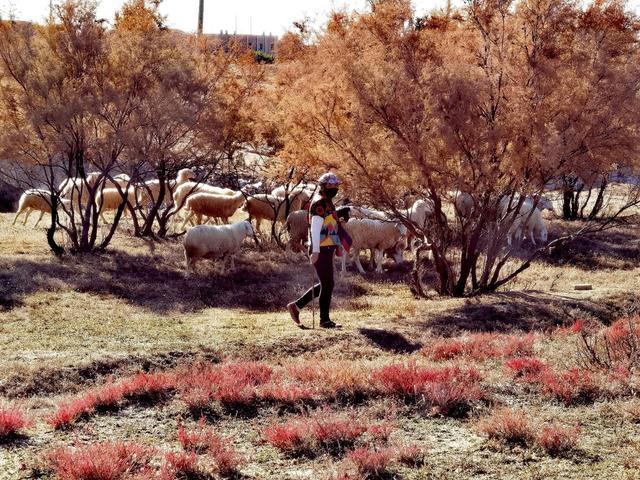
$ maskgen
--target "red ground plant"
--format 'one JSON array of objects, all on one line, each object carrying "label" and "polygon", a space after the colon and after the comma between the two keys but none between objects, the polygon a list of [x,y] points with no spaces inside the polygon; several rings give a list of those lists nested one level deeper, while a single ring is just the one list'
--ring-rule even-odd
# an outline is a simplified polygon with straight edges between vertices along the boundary
[{"label": "red ground plant", "polygon": [[394,364],[380,368],[372,373],[372,381],[382,393],[401,397],[409,401],[421,403],[435,413],[445,415],[458,416],[466,413],[474,402],[484,398],[485,394],[478,384],[482,378],[479,372],[473,368],[464,369],[457,366],[438,368],[430,368],[420,367],[413,361],[406,364]]},{"label": "red ground plant", "polygon": [[26,428],[31,425],[31,422],[20,408],[8,404],[6,405],[0,405],[0,442],[19,434]]},{"label": "red ground plant", "polygon": [[178,428],[178,440],[185,451],[195,454],[201,454],[206,455],[208,460],[215,465],[215,469],[221,476],[226,477],[235,475],[245,460],[232,448],[228,446],[229,442],[224,438],[216,433],[213,429],[205,426],[204,418],[201,418],[195,429],[190,431],[185,429],[181,424]]},{"label": "red ground plant", "polygon": [[424,464],[426,452],[424,448],[416,444],[410,444],[397,447],[397,450],[395,454],[396,459],[401,463],[408,466],[413,467],[418,467]]},{"label": "red ground plant", "polygon": [[534,427],[525,413],[521,410],[514,410],[506,408],[502,408],[495,411],[480,421],[478,425],[479,430],[490,438],[509,444],[529,445],[535,438]]},{"label": "red ground plant", "polygon": [[536,439],[536,443],[551,455],[560,455],[572,450],[576,447],[580,433],[580,428],[577,426],[570,427],[564,426],[554,423],[543,427]]},{"label": "red ground plant", "polygon": [[174,480],[195,478],[199,478],[206,474],[204,473],[198,455],[194,452],[169,452],[165,455],[160,474],[160,480]]},{"label": "red ground plant", "polygon": [[325,451],[337,455],[350,448],[372,427],[364,421],[346,414],[338,414],[325,410],[320,410],[311,415],[300,416],[281,424],[275,424],[266,428],[263,433],[265,440],[272,445],[287,454],[296,456],[301,455],[314,455]]},{"label": "red ground plant", "polygon": [[61,429],[69,426],[79,418],[92,414],[96,409],[117,407],[123,400],[136,401],[146,401],[156,399],[173,389],[175,385],[175,376],[170,372],[163,372],[147,373],[143,372],[130,377],[126,377],[117,382],[111,380],[100,386],[88,390],[76,397],[62,402],[52,414],[46,418],[46,422],[56,429]]},{"label": "red ground plant", "polygon": [[134,443],[112,442],[103,442],[70,448],[57,448],[45,453],[46,462],[60,480],[118,480],[127,478],[131,475],[149,471],[149,463],[155,451],[151,448]]},{"label": "red ground plant", "polygon": [[422,354],[435,361],[448,360],[463,357],[478,361],[484,361],[491,358],[500,358],[529,355],[533,353],[535,338],[533,334],[528,334],[524,336],[509,335],[490,333],[480,333],[455,338],[438,340],[421,350]]},{"label": "red ground plant", "polygon": [[389,468],[394,459],[394,450],[387,448],[374,448],[360,447],[348,453],[347,457],[355,466],[359,474],[369,479],[373,479],[382,478],[388,474]]},{"label": "red ground plant", "polygon": [[601,396],[602,390],[592,373],[586,370],[577,368],[573,368],[565,371],[557,372],[550,370],[545,371],[539,375],[537,381],[540,385],[544,394],[551,396],[561,401],[568,406],[575,405],[575,404],[592,402]]},{"label": "red ground plant", "polygon": [[534,382],[539,378],[540,374],[546,371],[550,368],[548,364],[535,357],[521,357],[508,360],[505,363],[506,369],[513,374],[515,378],[521,379],[527,382]]}]

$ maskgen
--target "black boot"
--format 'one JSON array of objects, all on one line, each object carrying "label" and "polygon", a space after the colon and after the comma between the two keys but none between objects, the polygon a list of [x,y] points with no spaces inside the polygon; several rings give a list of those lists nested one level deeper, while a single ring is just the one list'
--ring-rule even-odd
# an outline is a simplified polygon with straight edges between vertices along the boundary
[{"label": "black boot", "polygon": [[320,326],[322,328],[332,329],[337,328],[342,328],[342,325],[340,324],[334,323],[333,321],[329,320],[322,321],[321,319]]}]

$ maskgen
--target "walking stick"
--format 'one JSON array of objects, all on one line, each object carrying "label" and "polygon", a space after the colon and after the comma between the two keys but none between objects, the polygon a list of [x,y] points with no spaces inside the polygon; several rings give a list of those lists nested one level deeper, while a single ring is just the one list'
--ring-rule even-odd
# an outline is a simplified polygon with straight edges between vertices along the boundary
[{"label": "walking stick", "polygon": [[312,270],[312,284],[311,289],[312,287],[312,329],[315,329],[315,283],[316,279],[315,266],[314,264],[311,264]]}]

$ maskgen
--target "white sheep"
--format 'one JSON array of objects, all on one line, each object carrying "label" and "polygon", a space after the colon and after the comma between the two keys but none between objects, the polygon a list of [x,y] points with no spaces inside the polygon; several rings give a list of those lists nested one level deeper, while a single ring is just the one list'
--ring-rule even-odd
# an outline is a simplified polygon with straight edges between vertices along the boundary
[{"label": "white sheep", "polygon": [[[106,211],[117,210],[123,202],[127,201],[134,208],[138,205],[138,200],[135,188],[131,187],[123,190],[124,195],[123,196],[117,188],[106,188],[97,191],[95,201],[96,208],[98,211],[103,222],[108,223],[103,213]],[[127,215],[128,208],[125,206],[123,213]]]},{"label": "white sheep", "polygon": [[[244,209],[248,213],[251,220],[255,219],[256,223],[256,232],[260,232],[260,227],[262,220],[285,222],[286,218],[286,202],[282,199],[270,194],[257,194],[247,198]],[[290,201],[289,208],[289,212],[300,210],[302,207],[302,198],[299,196]]]},{"label": "white sheep", "polygon": [[[428,220],[434,216],[435,209],[432,199],[417,199],[410,208],[403,212],[402,212],[406,219],[411,222],[422,231],[426,229]],[[416,236],[410,231],[407,234],[407,246],[413,251],[418,240]]]},{"label": "white sheep", "polygon": [[[160,194],[160,179],[153,179],[141,183],[135,186],[139,191],[139,197],[144,204],[155,203]],[[195,174],[191,169],[186,168],[178,171],[177,175],[175,180],[167,181],[165,185],[165,189],[163,203],[168,202],[172,197],[171,192],[176,190],[180,186],[184,184],[191,179],[195,178]]]},{"label": "white sheep", "polygon": [[178,222],[178,214],[185,204],[188,196],[198,193],[208,193],[218,195],[234,195],[236,191],[229,189],[210,185],[205,183],[201,183],[190,181],[186,181],[176,188],[173,194],[173,200],[175,212],[175,221]]},{"label": "white sheep", "polygon": [[289,245],[292,251],[297,252],[304,252],[304,244],[308,239],[309,224],[308,219],[309,213],[305,210],[299,210],[290,213],[287,218],[285,224],[289,234]]},{"label": "white sheep", "polygon": [[196,223],[201,225],[203,216],[220,219],[225,224],[229,223],[229,218],[233,216],[237,210],[241,207],[245,200],[244,196],[242,192],[237,192],[232,196],[214,194],[203,192],[190,196],[186,201],[186,210],[189,212],[182,225],[183,230],[187,223],[196,215]]},{"label": "white sheep", "polygon": [[[537,232],[541,242],[546,243],[548,238],[548,232],[545,221],[542,215],[540,208],[553,210],[553,205],[545,198],[541,196],[536,207],[534,199],[530,198],[525,198],[507,234],[507,242],[510,247],[515,236],[519,241],[523,236],[523,232],[527,231],[527,237],[531,242],[533,246],[537,246],[535,238]],[[509,196],[505,196],[500,201],[499,206],[502,219],[509,219],[513,218],[513,210],[518,206],[519,199],[516,195],[513,199]]]},{"label": "white sheep", "polygon": [[214,259],[219,258],[225,258],[225,264],[228,258],[232,270],[234,267],[234,255],[239,251],[244,240],[248,236],[254,234],[253,229],[250,222],[246,220],[229,225],[200,225],[189,229],[186,234],[183,245],[186,265],[186,273],[188,277],[190,270],[195,270],[195,264],[199,259],[206,258]]},{"label": "white sheep", "polygon": [[[26,225],[28,218],[33,211],[40,211],[40,215],[35,223],[33,228],[36,228],[42,219],[45,213],[51,213],[51,196],[49,191],[41,189],[30,189],[23,192],[19,200],[18,210],[15,215],[12,225],[14,226],[19,216],[26,211],[26,214],[22,225]],[[64,199],[59,199],[67,209],[69,206],[71,201]],[[61,213],[63,210],[59,210]]]},{"label": "white sheep", "polygon": [[[288,194],[289,201],[292,202],[296,199],[303,209],[317,190],[316,188],[312,188],[307,185],[299,185],[293,188],[290,187]],[[271,193],[273,196],[281,199],[284,201],[287,195],[286,188],[285,186],[281,186],[274,189]]]},{"label": "white sheep", "polygon": [[[89,198],[90,190],[94,188],[103,174],[100,172],[90,172],[84,179],[80,177],[68,178],[62,181],[58,188],[60,197],[69,199],[78,210],[86,204]],[[108,188],[116,188],[117,185],[124,189],[130,182],[130,177],[126,174],[117,174],[112,180],[102,177],[101,186],[97,189]]]},{"label": "white sheep", "polygon": [[370,208],[359,206],[350,205],[351,215],[352,218],[361,219],[372,219],[384,221],[388,221],[392,219],[384,212]]},{"label": "white sheep", "polygon": [[[391,250],[393,254],[394,260],[399,264],[402,260],[402,253],[406,246],[406,237],[407,231],[406,226],[392,222],[370,219],[352,219],[343,226],[352,239],[351,254],[360,273],[364,274],[364,270],[360,262],[360,251],[364,249],[371,249],[376,265],[376,272],[382,273],[382,263],[384,252]],[[346,254],[342,258],[342,271],[346,271]]]}]

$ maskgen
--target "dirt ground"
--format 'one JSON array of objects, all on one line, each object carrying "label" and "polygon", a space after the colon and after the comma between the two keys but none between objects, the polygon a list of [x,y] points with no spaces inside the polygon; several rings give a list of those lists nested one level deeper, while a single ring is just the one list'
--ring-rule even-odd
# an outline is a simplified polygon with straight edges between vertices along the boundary
[{"label": "dirt ground", "polygon": [[[352,269],[337,280],[333,317],[345,327],[335,331],[297,329],[283,307],[312,283],[312,270],[302,257],[269,247],[260,250],[248,243],[236,261],[236,271],[222,274],[216,264],[204,262],[196,275],[186,279],[180,240],[153,245],[119,232],[109,250],[103,254],[55,259],[47,250],[44,229],[12,224],[13,214],[0,215],[0,401],[20,402],[35,421],[25,437],[0,445],[0,479],[52,478],[38,469],[42,451],[52,446],[109,439],[131,439],[161,448],[174,448],[177,421],[185,418],[181,405],[175,401],[153,406],[131,405],[114,413],[97,415],[65,431],[55,431],[41,419],[63,399],[104,381],[109,375],[118,377],[143,370],[168,369],[198,360],[214,362],[229,358],[253,359],[276,365],[292,361],[370,361],[376,363],[401,362],[416,357],[432,340],[481,332],[536,333],[535,355],[559,367],[574,367],[577,338],[552,334],[582,318],[607,325],[617,318],[640,311],[640,227],[628,225],[579,242],[541,259],[500,292],[473,299],[414,299],[406,283],[411,265],[387,264],[385,273],[360,275]],[[640,478],[640,429],[623,414],[632,397],[613,397],[571,407],[534,393],[501,374],[503,362],[493,359],[477,363],[493,399],[462,418],[425,415],[399,405],[394,436],[427,446],[426,463],[418,469],[396,468],[393,479],[459,479]],[[241,472],[248,479],[322,479],[334,471],[339,462],[327,454],[314,458],[289,458],[259,439],[262,427],[289,414],[267,409],[250,418],[227,416],[217,419],[216,428],[233,439],[234,446],[250,460]],[[580,424],[581,434],[577,448],[567,455],[555,458],[533,448],[507,446],[488,440],[478,431],[477,420],[497,404],[523,408],[534,418]],[[348,408],[376,410],[387,408],[388,399],[377,398]],[[577,226],[553,220],[550,229],[551,239]],[[591,283],[594,290],[579,293],[573,289],[576,283]],[[311,324],[311,311],[304,311],[303,322]]]}]

